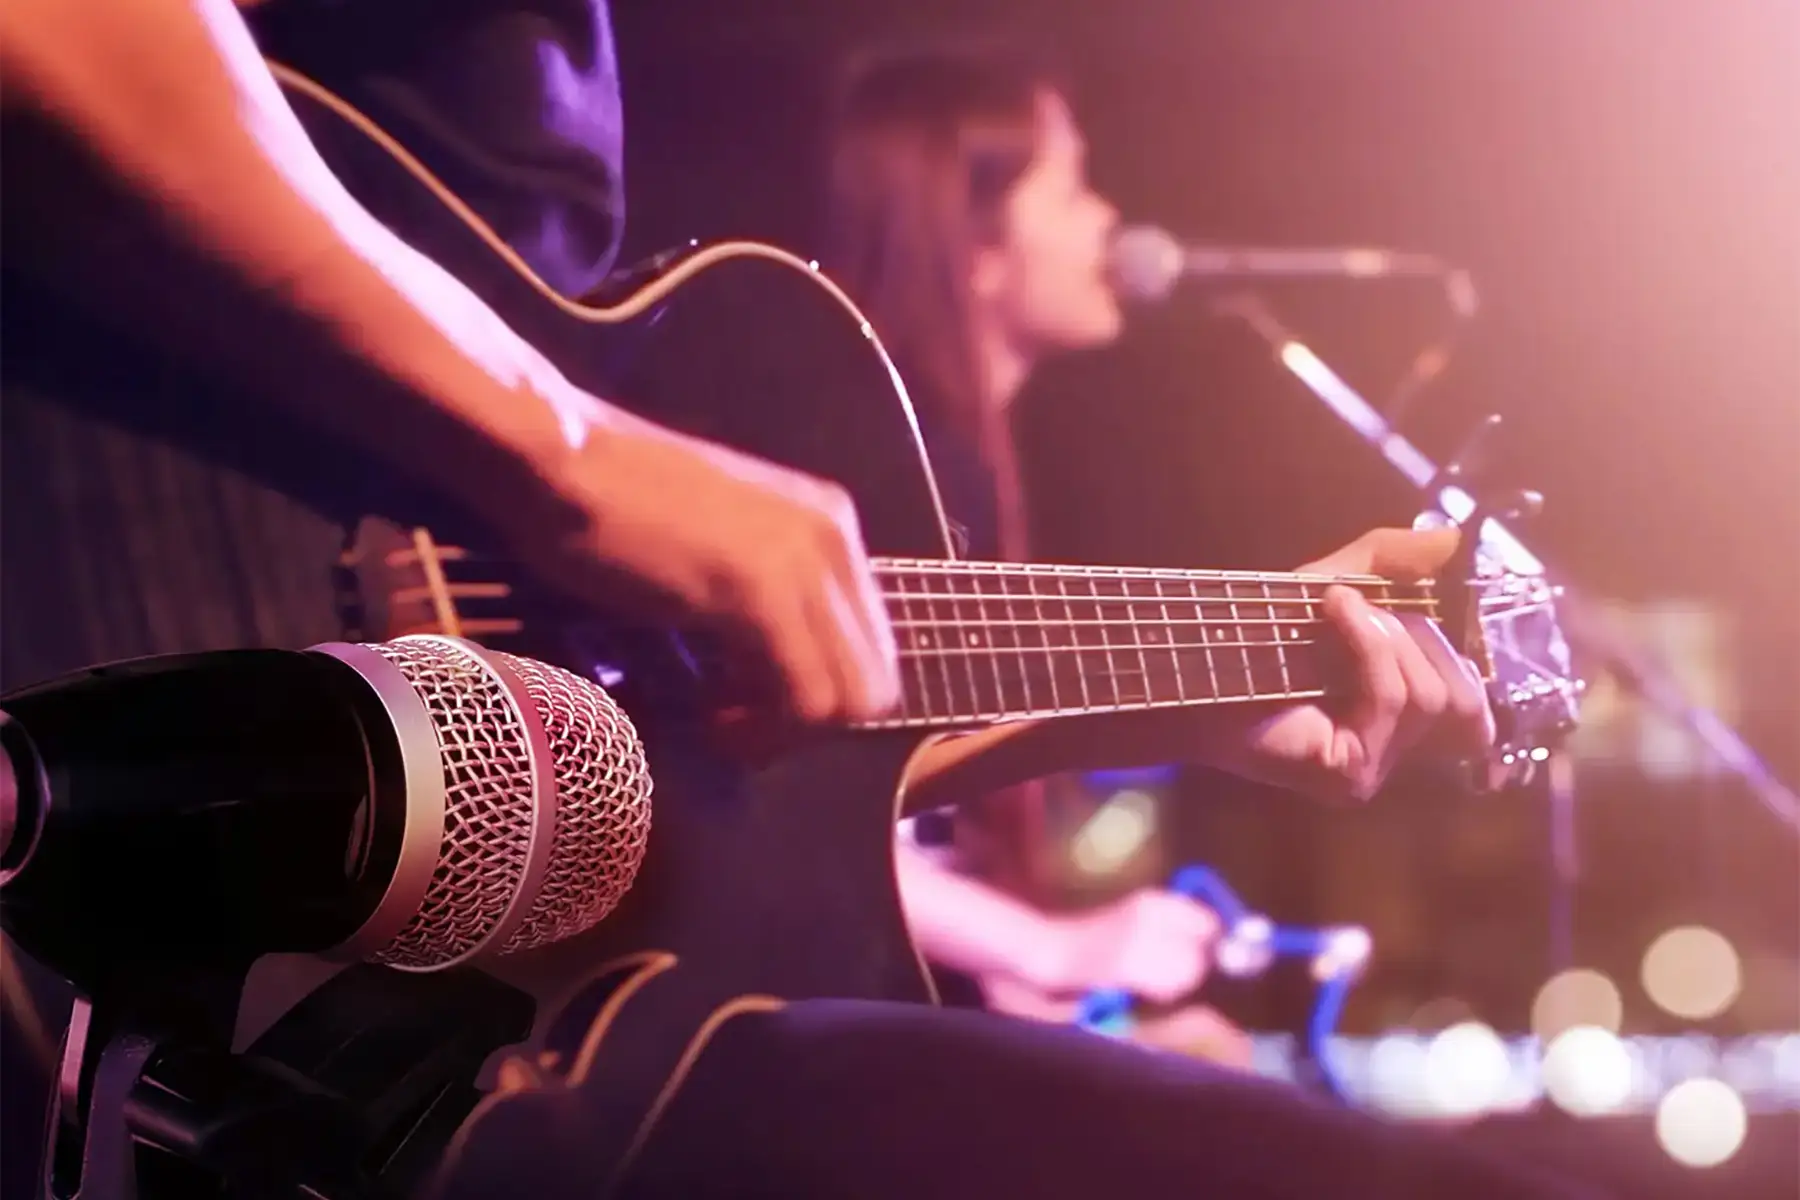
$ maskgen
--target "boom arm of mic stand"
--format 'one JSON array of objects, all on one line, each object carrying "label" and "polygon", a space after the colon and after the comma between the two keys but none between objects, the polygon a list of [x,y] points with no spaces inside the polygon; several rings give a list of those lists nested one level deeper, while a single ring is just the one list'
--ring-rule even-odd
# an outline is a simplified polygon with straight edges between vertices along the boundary
[{"label": "boom arm of mic stand", "polygon": [[[1593,607],[1552,572],[1500,521],[1488,518],[1478,535],[1508,570],[1552,576],[1564,587],[1557,606],[1568,621],[1571,638],[1649,703],[1688,730],[1728,770],[1740,777],[1760,803],[1781,822],[1800,834],[1800,798],[1782,783],[1722,717],[1691,701],[1669,671],[1609,626]],[[1214,311],[1241,319],[1271,346],[1278,361],[1446,515],[1460,524],[1475,512],[1476,499],[1456,482],[1456,472],[1441,469],[1292,333],[1255,296],[1239,295],[1220,302]]]}]

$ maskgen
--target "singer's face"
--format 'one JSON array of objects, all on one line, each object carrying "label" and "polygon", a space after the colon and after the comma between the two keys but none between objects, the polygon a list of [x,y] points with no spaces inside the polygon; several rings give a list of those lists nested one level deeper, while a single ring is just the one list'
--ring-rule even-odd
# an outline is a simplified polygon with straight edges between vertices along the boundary
[{"label": "singer's face", "polygon": [[1123,323],[1120,307],[1107,278],[1107,254],[1119,213],[1089,185],[1085,171],[1085,144],[1064,99],[1047,91],[1039,99],[1037,156],[1006,197],[1002,243],[979,251],[977,293],[989,302],[990,316],[1016,345],[1038,352],[1085,348],[1105,344],[1117,337]]}]

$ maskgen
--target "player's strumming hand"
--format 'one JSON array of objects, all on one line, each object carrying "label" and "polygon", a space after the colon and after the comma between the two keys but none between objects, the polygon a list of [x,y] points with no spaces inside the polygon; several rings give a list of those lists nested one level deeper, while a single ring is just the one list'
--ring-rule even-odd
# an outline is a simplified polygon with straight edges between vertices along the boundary
[{"label": "player's strumming hand", "polygon": [[898,702],[897,652],[893,632],[872,575],[853,504],[835,485],[699,439],[681,435],[593,401],[597,421],[581,446],[545,469],[549,483],[572,519],[547,521],[524,514],[508,524],[518,557],[543,578],[592,603],[650,602],[657,617],[697,618],[733,629],[768,659],[791,714],[808,723],[868,719],[885,714]]}]

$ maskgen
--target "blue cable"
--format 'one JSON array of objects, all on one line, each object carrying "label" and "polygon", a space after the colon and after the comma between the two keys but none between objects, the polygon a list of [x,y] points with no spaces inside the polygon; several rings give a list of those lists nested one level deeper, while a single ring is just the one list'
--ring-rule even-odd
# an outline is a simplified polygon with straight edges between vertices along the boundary
[{"label": "blue cable", "polygon": [[[1326,961],[1306,1027],[1301,1054],[1327,1092],[1346,1104],[1351,1100],[1343,1080],[1331,1064],[1329,1050],[1350,991],[1368,954],[1367,933],[1359,929],[1326,929],[1275,925],[1246,906],[1216,870],[1198,863],[1177,870],[1171,880],[1170,889],[1198,900],[1218,914],[1226,933],[1220,956],[1221,966],[1233,975],[1260,975],[1276,957],[1312,960],[1316,972],[1325,958],[1335,952],[1342,960],[1334,964]],[[1074,1023],[1102,1036],[1129,1037],[1134,1024],[1134,997],[1124,989],[1106,988],[1091,990],[1081,998]]]},{"label": "blue cable", "polygon": [[1330,1045],[1352,986],[1353,974],[1346,973],[1329,978],[1320,985],[1309,1020],[1303,1057],[1316,1070],[1319,1083],[1336,1099],[1347,1105],[1353,1100],[1345,1082],[1334,1066]]}]

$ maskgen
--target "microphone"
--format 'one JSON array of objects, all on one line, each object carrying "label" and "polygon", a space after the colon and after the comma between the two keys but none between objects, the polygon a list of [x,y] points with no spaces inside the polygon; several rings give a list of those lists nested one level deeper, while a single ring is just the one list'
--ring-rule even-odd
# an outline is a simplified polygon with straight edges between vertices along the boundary
[{"label": "microphone", "polygon": [[1434,256],[1373,248],[1274,248],[1191,245],[1152,225],[1128,226],[1117,233],[1110,249],[1109,272],[1114,287],[1125,298],[1140,301],[1162,301],[1184,280],[1203,279],[1233,281],[1276,278],[1371,278],[1393,276],[1438,277],[1458,274]]},{"label": "microphone", "polygon": [[435,634],[371,644],[328,643],[302,651],[256,649],[146,658],[95,668],[0,697],[0,923],[27,951],[89,994],[135,972],[241,968],[265,953],[297,951],[421,972],[444,969],[573,937],[603,919],[629,889],[643,859],[649,830],[651,781],[636,728],[598,684],[557,668]]}]

